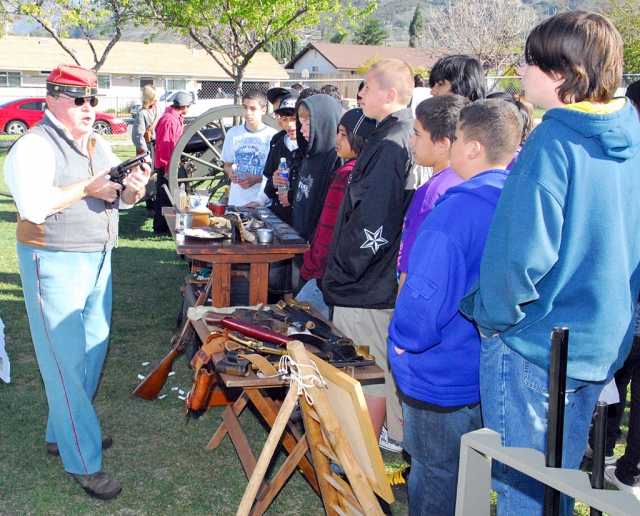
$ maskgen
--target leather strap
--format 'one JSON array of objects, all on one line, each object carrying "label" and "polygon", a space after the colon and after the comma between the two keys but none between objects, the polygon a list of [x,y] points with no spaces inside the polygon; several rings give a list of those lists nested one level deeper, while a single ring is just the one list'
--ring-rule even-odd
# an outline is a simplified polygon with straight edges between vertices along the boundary
[{"label": "leather strap", "polygon": [[154,108],[155,114],[155,118],[152,124],[146,128],[144,135],[145,142],[149,143],[151,140],[151,134],[155,128],[157,124],[160,117],[160,114],[158,109],[157,106]]},{"label": "leather strap", "polygon": [[236,360],[243,358],[247,360],[261,372],[266,376],[273,376],[278,374],[278,372],[272,364],[264,357],[257,353],[252,353],[245,347],[235,342],[227,341],[225,344],[225,348],[228,357],[229,353],[235,356]]},{"label": "leather strap", "polygon": [[197,375],[202,366],[210,362],[211,355],[223,351],[225,339],[224,334],[220,333],[211,333],[206,339],[202,346],[196,353],[192,359],[190,365]]}]

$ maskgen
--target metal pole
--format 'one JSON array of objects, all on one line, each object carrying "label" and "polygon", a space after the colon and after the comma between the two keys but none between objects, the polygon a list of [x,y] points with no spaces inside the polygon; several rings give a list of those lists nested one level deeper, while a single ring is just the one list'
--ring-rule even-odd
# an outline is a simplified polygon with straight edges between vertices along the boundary
[{"label": "metal pole", "polygon": [[[595,489],[603,489],[604,485],[605,453],[605,443],[607,427],[607,420],[608,404],[602,401],[598,401],[592,419],[594,427],[594,442],[592,463],[591,486]],[[590,507],[590,516],[602,516],[602,511]]]},{"label": "metal pole", "polygon": [[[555,327],[551,335],[551,358],[549,380],[549,395],[547,441],[545,461],[547,467],[562,468],[562,459],[565,401],[566,387],[566,374],[567,366],[569,329]],[[545,485],[544,506],[544,516],[560,516],[560,507],[561,493],[555,489]]]}]

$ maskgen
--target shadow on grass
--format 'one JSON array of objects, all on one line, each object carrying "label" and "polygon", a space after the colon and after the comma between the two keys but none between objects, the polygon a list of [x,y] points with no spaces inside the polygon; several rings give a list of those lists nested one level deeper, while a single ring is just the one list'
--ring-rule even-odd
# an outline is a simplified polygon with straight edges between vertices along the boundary
[{"label": "shadow on grass", "polygon": [[0,222],[17,223],[17,216],[14,203],[12,199],[5,197],[0,197]]},{"label": "shadow on grass", "polygon": [[119,228],[119,237],[129,239],[151,239],[161,241],[171,241],[170,236],[158,237],[154,235],[152,227],[152,218],[147,217],[144,201],[128,210],[120,211]]},{"label": "shadow on grass", "polygon": [[[16,291],[20,291],[19,294],[22,298],[22,287],[21,282],[20,275],[16,273],[8,273],[0,272],[0,285],[10,285],[15,288],[9,289],[17,293]],[[3,287],[3,290],[7,288]]]}]

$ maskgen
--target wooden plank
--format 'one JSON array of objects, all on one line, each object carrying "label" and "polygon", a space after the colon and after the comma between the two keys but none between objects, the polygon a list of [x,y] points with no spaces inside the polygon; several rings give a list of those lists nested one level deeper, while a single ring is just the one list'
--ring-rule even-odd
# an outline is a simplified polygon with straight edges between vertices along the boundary
[{"label": "wooden plank", "polygon": [[316,447],[320,452],[330,460],[339,465],[340,465],[338,457],[337,457],[329,447],[324,444],[317,443]]},{"label": "wooden plank", "polygon": [[314,419],[309,413],[313,411],[306,400],[304,396],[300,396],[300,404],[306,432],[307,439],[312,457],[323,503],[328,516],[337,516],[337,512],[332,507],[338,504],[338,495],[326,480],[325,477],[331,474],[329,460],[318,448],[318,444],[324,442],[324,437],[319,422]]},{"label": "wooden plank", "polygon": [[281,467],[271,480],[269,488],[262,494],[258,493],[258,499],[251,512],[251,516],[261,516],[267,509],[273,500],[278,494],[295,469],[298,464],[308,450],[308,445],[306,439],[301,439],[292,452],[287,458]]},{"label": "wooden plank", "polygon": [[337,476],[332,474],[324,475],[324,479],[336,490],[350,503],[357,507],[360,505],[349,485]]},{"label": "wooden plank", "polygon": [[212,263],[211,281],[213,285],[212,292],[212,306],[217,307],[226,307],[230,306],[231,274],[231,265],[222,263]]},{"label": "wooden plank", "polygon": [[[250,475],[249,483],[241,501],[237,512],[237,516],[248,516],[259,489],[265,477],[266,472],[276,448],[285,430],[287,422],[296,403],[298,398],[297,389],[290,389],[274,422],[262,452]],[[229,429],[230,435],[233,430]]]},{"label": "wooden plank", "polygon": [[249,305],[253,306],[261,303],[266,304],[268,303],[268,290],[269,268],[269,263],[251,263],[250,268],[250,282]]},{"label": "wooden plank", "polygon": [[[275,423],[279,408],[275,408],[265,400],[271,400],[270,397],[259,390],[245,390],[247,395],[270,427]],[[319,493],[320,491],[312,464],[305,457],[300,461],[299,466],[303,474],[315,491]],[[285,431],[282,440],[282,444],[288,454],[292,452],[297,444],[296,439],[291,435],[289,431]]]},{"label": "wooden plank", "polygon": [[[217,448],[224,437],[227,433],[227,428],[225,422],[223,421],[218,428],[205,448],[208,450],[211,450]],[[232,409],[237,418],[244,409],[247,403],[248,399],[245,393],[241,394],[241,395],[233,406]]]},{"label": "wooden plank", "polygon": [[256,462],[255,454],[252,449],[246,435],[243,430],[238,418],[231,407],[228,407],[223,411],[222,418],[239,457],[242,465],[248,478],[252,476],[255,468]]}]

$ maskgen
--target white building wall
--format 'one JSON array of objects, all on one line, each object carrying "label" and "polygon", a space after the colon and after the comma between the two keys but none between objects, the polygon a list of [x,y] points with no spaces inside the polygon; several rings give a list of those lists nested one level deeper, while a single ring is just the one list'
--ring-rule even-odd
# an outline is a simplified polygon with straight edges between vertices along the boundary
[{"label": "white building wall", "polygon": [[[294,73],[302,73],[302,69],[307,69],[310,75],[315,74],[336,74],[340,72],[315,49],[311,49],[304,54],[295,64],[294,69]],[[313,68],[317,66],[317,70]]]}]

